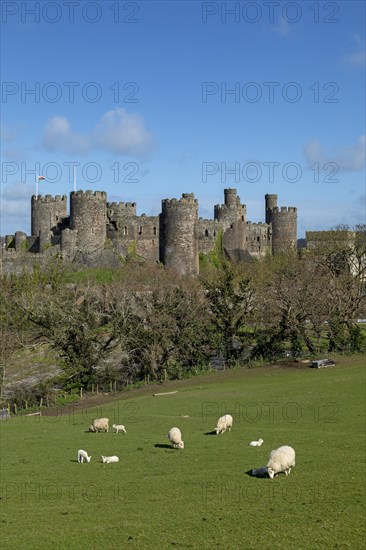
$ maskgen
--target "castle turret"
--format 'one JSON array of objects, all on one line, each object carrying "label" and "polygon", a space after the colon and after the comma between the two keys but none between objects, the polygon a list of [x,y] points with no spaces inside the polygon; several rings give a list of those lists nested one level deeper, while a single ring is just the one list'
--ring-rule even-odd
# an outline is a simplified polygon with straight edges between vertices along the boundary
[{"label": "castle turret", "polygon": [[162,201],[162,211],[160,217],[160,260],[165,266],[176,269],[181,275],[197,275],[199,270],[198,255],[197,226],[198,222],[198,202],[193,193],[184,193],[181,199],[166,199]]},{"label": "castle turret", "polygon": [[84,191],[71,192],[70,199],[70,228],[77,231],[77,246],[79,251],[89,253],[98,250],[104,246],[106,238],[106,222],[107,218],[106,213],[106,193],[99,191],[94,192],[89,190],[84,192]]},{"label": "castle turret", "polygon": [[272,249],[273,253],[289,251],[293,251],[297,249],[297,208],[293,207],[275,207],[271,209],[272,237]]},{"label": "castle turret", "polygon": [[221,224],[224,231],[223,242],[224,249],[229,258],[234,261],[239,261],[244,258],[243,254],[247,247],[246,238],[246,205],[241,204],[240,197],[237,196],[237,190],[233,188],[224,189],[225,205],[215,205],[214,210],[214,218]]},{"label": "castle turret", "polygon": [[237,190],[232,188],[224,189],[225,201],[225,205],[214,205],[214,218],[220,222],[225,230],[232,227],[234,223],[240,220],[244,222],[246,221],[246,205],[241,205],[240,199],[237,195]]},{"label": "castle turret", "polygon": [[224,189],[225,205],[228,207],[232,207],[236,205],[237,193],[237,189],[233,188],[226,188],[228,189]]},{"label": "castle turret", "polygon": [[19,252],[24,251],[22,250],[27,250],[27,234],[21,231],[17,231],[15,234],[14,241],[14,246],[16,251]]},{"label": "castle turret", "polygon": [[265,221],[268,225],[272,220],[272,212],[271,212],[273,208],[277,207],[278,194],[266,194],[265,197]]},{"label": "castle turret", "polygon": [[31,200],[31,235],[39,237],[42,232],[42,240],[45,242],[50,242],[51,238],[51,234],[56,235],[60,233],[63,220],[67,217],[67,200],[66,195],[62,196],[58,195],[54,197],[50,195],[36,197],[34,194]]}]

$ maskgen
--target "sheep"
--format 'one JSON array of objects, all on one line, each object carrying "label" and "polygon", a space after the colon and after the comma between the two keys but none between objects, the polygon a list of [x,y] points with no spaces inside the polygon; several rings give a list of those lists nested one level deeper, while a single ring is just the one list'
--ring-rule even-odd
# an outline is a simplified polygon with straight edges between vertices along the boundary
[{"label": "sheep", "polygon": [[230,432],[233,424],[233,419],[231,415],[227,414],[218,419],[216,429],[215,427],[216,435],[223,433],[227,430],[227,428]]},{"label": "sheep", "polygon": [[88,456],[88,453],[84,450],[78,450],[77,457],[78,462],[80,463],[87,462],[89,463],[91,459],[91,456]]},{"label": "sheep", "polygon": [[249,443],[249,447],[250,446],[254,447],[261,446],[263,442],[263,439],[260,438],[258,441],[252,441]]},{"label": "sheep", "polygon": [[182,440],[182,435],[180,429],[176,427],[172,427],[174,428],[171,428],[168,434],[168,438],[174,448],[183,449],[184,449],[184,443]]},{"label": "sheep", "polygon": [[121,431],[126,434],[126,430],[124,425],[120,425],[114,424],[113,425],[112,427],[117,431],[114,433],[119,433],[119,431]]},{"label": "sheep", "polygon": [[116,456],[103,456],[102,454],[102,462],[105,463],[115,463],[119,462],[119,458]]},{"label": "sheep", "polygon": [[286,445],[271,451],[269,459],[267,464],[268,474],[271,479],[273,479],[275,475],[281,472],[285,472],[286,476],[289,475],[292,467],[295,466],[295,450],[291,447]]},{"label": "sheep", "polygon": [[102,431],[108,432],[109,428],[109,419],[107,418],[99,418],[101,419],[96,419],[94,420],[89,428],[89,431],[93,432],[97,432]]}]

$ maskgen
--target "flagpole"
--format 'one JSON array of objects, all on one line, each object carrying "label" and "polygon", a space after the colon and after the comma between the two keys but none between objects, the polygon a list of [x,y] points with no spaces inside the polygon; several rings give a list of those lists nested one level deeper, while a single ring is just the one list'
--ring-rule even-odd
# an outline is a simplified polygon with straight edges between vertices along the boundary
[{"label": "flagpole", "polygon": [[73,177],[74,183],[74,192],[76,192],[76,168],[75,166],[73,167],[74,171]]},{"label": "flagpole", "polygon": [[36,200],[38,197],[38,190],[39,178],[37,175],[36,180]]}]

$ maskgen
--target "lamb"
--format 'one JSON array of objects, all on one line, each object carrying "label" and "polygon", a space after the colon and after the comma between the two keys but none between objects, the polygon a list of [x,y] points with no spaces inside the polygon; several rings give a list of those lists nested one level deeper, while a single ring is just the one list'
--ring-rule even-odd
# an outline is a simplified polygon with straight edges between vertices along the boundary
[{"label": "lamb", "polygon": [[227,430],[231,431],[233,420],[232,416],[228,414],[226,414],[218,419],[216,429],[215,427],[216,435],[223,433]]},{"label": "lamb", "polygon": [[91,456],[88,456],[88,453],[84,450],[78,450],[77,457],[78,462],[80,463],[87,462],[89,463],[91,459]]},{"label": "lamb", "polygon": [[254,447],[261,446],[263,442],[263,439],[260,438],[258,441],[252,441],[249,443],[249,447],[250,446]]},{"label": "lamb", "polygon": [[124,425],[120,425],[114,424],[113,425],[112,427],[117,431],[114,433],[119,433],[119,431],[121,431],[126,434],[126,430]]},{"label": "lamb", "polygon": [[107,418],[99,418],[101,419],[96,419],[94,420],[89,428],[89,431],[93,432],[97,432],[101,431],[108,432],[109,428],[109,419]]},{"label": "lamb", "polygon": [[295,466],[295,450],[291,447],[286,445],[271,451],[268,463],[267,464],[268,474],[271,479],[273,479],[275,475],[281,472],[285,472],[286,476],[289,475],[292,467]]},{"label": "lamb", "polygon": [[184,449],[184,443],[182,440],[182,435],[180,429],[176,427],[172,427],[174,428],[171,428],[168,434],[168,436],[169,440],[174,448],[183,449]]},{"label": "lamb", "polygon": [[119,458],[116,456],[103,456],[102,454],[102,462],[105,463],[115,463],[119,462]]}]

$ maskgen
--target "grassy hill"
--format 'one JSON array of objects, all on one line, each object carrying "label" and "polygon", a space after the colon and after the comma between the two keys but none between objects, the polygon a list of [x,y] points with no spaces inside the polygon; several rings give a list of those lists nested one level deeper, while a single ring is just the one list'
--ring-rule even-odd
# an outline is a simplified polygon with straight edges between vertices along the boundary
[{"label": "grassy hill", "polygon": [[[151,548],[234,549],[296,548],[305,550],[323,548],[363,548],[365,501],[365,388],[364,357],[339,358],[335,367],[325,369],[265,367],[247,370],[232,370],[178,382],[170,382],[164,391],[179,390],[177,394],[153,397],[154,388],[144,388],[98,405],[91,402],[81,408],[71,405],[58,416],[48,417],[23,416],[1,422],[1,548],[49,550],[106,548],[142,550]],[[271,450],[288,443],[296,449],[296,465],[289,477],[281,475],[273,480],[251,477],[248,471],[265,465]],[[104,416],[127,427],[127,435],[108,433],[93,434],[86,431],[92,419]],[[234,416],[233,430],[218,436],[211,434],[218,417],[227,412]],[[181,428],[185,445],[184,451],[171,449],[166,434],[173,425]],[[93,456],[89,465],[76,462],[77,449],[85,449]],[[104,465],[100,461],[101,454],[120,456],[119,464]],[[248,447],[249,440],[264,438],[263,446],[256,448]]]}]

